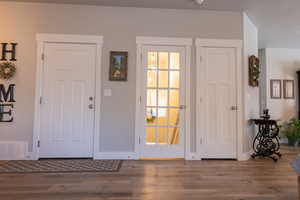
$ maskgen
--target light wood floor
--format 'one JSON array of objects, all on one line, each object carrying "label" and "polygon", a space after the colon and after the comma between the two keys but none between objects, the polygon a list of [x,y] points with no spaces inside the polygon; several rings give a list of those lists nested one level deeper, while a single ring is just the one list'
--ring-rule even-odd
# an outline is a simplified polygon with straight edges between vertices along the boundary
[{"label": "light wood floor", "polygon": [[142,199],[147,200],[294,200],[298,199],[297,188],[297,176],[290,166],[290,162],[300,153],[299,149],[291,149],[285,148],[283,151],[283,157],[277,164],[268,159],[260,159],[242,162],[232,161],[125,161],[119,173],[80,173],[58,174],[12,174],[0,175],[0,200],[105,200],[138,200]]}]

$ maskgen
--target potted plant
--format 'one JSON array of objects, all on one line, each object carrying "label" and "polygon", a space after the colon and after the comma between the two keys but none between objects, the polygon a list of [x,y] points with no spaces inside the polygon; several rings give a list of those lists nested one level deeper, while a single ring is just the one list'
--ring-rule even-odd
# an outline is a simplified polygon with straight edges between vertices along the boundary
[{"label": "potted plant", "polygon": [[292,119],[288,121],[283,123],[280,127],[280,132],[282,137],[284,137],[288,139],[288,144],[291,146],[298,146],[298,145],[300,138],[300,120]]}]

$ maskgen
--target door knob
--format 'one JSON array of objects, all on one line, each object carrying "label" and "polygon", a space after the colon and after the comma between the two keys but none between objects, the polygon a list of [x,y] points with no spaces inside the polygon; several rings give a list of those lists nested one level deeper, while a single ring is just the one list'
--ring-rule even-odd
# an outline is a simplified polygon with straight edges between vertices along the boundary
[{"label": "door knob", "polygon": [[180,108],[181,110],[186,109],[186,105],[180,105]]},{"label": "door knob", "polygon": [[94,105],[93,104],[89,104],[88,108],[89,106],[89,109],[94,109]]},{"label": "door knob", "polygon": [[237,106],[233,106],[232,105],[231,110],[238,110],[238,107]]}]

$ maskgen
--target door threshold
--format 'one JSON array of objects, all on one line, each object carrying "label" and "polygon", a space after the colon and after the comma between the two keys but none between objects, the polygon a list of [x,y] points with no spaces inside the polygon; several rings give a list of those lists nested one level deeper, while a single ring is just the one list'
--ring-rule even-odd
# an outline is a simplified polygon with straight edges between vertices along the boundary
[{"label": "door threshold", "polygon": [[184,158],[141,158],[138,160],[145,161],[171,161],[184,160]]}]

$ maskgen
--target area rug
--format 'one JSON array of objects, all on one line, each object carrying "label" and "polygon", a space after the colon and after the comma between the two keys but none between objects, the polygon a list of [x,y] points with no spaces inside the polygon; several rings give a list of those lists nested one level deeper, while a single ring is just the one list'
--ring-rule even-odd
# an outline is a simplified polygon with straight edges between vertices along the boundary
[{"label": "area rug", "polygon": [[81,159],[45,159],[43,160],[34,161],[28,160],[8,161],[0,164],[0,173],[57,173],[78,172],[118,172],[123,162],[119,160],[103,160]]}]

